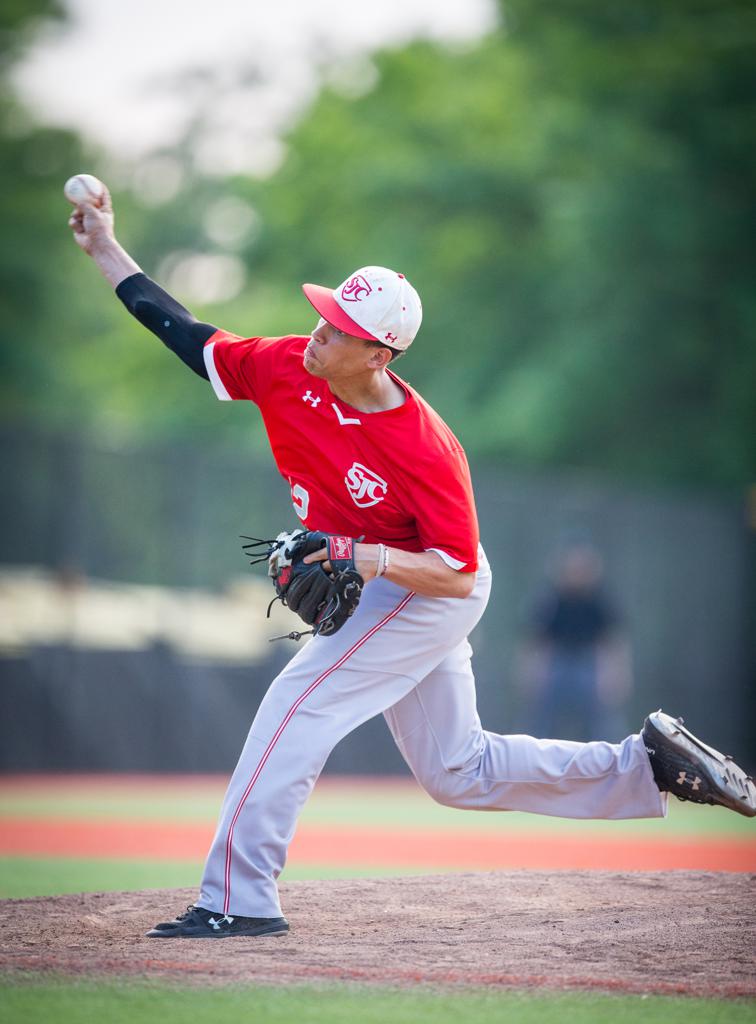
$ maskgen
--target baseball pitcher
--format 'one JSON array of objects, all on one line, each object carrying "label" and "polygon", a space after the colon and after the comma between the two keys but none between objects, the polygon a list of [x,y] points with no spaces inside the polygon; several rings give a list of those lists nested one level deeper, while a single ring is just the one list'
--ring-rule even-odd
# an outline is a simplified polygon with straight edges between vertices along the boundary
[{"label": "baseball pitcher", "polygon": [[297,527],[270,540],[249,540],[248,551],[267,562],[275,594],[297,613],[312,635],[272,683],[260,705],[228,788],[196,902],[173,920],[158,924],[147,935],[156,938],[217,938],[286,933],[277,886],[299,814],[335,744],[362,723],[381,713],[417,781],[438,801],[457,808],[524,811],[574,818],[664,817],[670,792],[682,799],[725,806],[744,815],[756,816],[756,788],[735,763],[696,738],[681,722],[659,711],[648,716],[641,731],[618,744],[573,742],[485,732],[478,717],[468,635],[485,612],[492,573],[480,543],[472,485],[464,451],[452,431],[420,395],[394,372],[394,360],[412,344],[423,318],[419,295],[402,274],[377,265],[356,269],[336,288],[305,284],[302,290],[316,313],[310,335],[243,338],[198,320],[146,275],[115,239],[111,199],[106,188],[77,202],[69,222],[76,242],[95,262],[130,313],[211,386],[218,400],[254,402],[261,414],[276,464],[289,487]]}]

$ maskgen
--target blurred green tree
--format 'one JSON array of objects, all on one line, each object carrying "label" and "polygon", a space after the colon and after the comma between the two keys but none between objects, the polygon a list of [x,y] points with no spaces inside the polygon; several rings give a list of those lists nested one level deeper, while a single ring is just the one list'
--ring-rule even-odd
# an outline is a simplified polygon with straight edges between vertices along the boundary
[{"label": "blurred green tree", "polygon": [[255,257],[264,274],[288,283],[298,279],[338,280],[354,264],[383,261],[406,268],[423,296],[427,315],[420,342],[401,366],[459,428],[470,449],[527,464],[570,464],[638,477],[732,483],[747,481],[756,470],[756,306],[753,299],[754,132],[756,12],[749,4],[710,0],[610,5],[588,0],[564,5],[515,0],[502,4],[502,28],[470,52],[456,53],[421,44],[379,57],[380,85],[357,102],[326,91],[290,137],[287,163],[260,195],[268,245]]},{"label": "blurred green tree", "polygon": [[[374,57],[377,82],[362,92],[331,82],[288,135],[286,162],[271,179],[204,180],[191,173],[176,197],[160,206],[143,207],[126,194],[116,196],[121,236],[148,272],[155,274],[172,251],[213,251],[203,214],[219,196],[235,196],[256,209],[260,226],[243,250],[249,286],[234,300],[194,310],[201,316],[243,334],[308,330],[313,319],[298,287],[303,280],[336,283],[360,263],[387,263],[405,271],[423,296],[426,318],[418,343],[397,367],[448,419],[472,453],[526,465],[583,467],[635,479],[741,485],[756,474],[756,302],[752,289],[756,86],[756,10],[747,0],[641,0],[632,6],[575,0],[557,7],[543,0],[501,0],[501,26],[477,45],[454,49],[421,42]],[[84,156],[74,136],[26,125],[5,93],[3,103],[2,211],[13,229],[0,245],[0,268],[12,286],[2,322],[8,340],[2,397],[7,413],[32,412],[42,419],[186,436],[207,431],[260,441],[260,425],[244,410],[220,409],[158,343],[143,339],[67,237],[59,186]],[[191,172],[189,146],[176,155]],[[38,14],[56,9],[40,0]]]},{"label": "blurred green tree", "polygon": [[[34,337],[37,331],[49,332],[49,320],[45,312],[48,295],[60,293],[51,285],[51,270],[55,264],[54,254],[59,237],[51,204],[50,181],[65,163],[67,156],[77,152],[76,142],[65,133],[32,128],[25,114],[16,101],[8,84],[8,69],[40,20],[60,16],[60,6],[52,0],[4,4],[0,16],[0,211],[4,228],[0,245],[0,274],[3,284],[0,301],[0,319],[3,335],[1,374],[3,415],[20,415],[29,399],[28,386],[39,387],[42,393],[52,386],[55,373],[53,362],[39,361]],[[47,352],[52,346],[52,339],[48,337]]]}]

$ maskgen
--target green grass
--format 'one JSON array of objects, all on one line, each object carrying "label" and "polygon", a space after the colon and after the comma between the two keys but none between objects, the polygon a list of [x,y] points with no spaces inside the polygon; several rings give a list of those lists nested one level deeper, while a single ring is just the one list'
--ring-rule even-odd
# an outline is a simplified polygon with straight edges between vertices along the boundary
[{"label": "green grass", "polygon": [[[69,893],[125,891],[148,889],[187,888],[198,887],[204,863],[198,861],[142,861],[115,859],[84,859],[60,857],[0,857],[0,898],[27,898],[59,895]],[[288,866],[280,878],[284,882],[293,880],[364,877],[394,877],[398,875],[431,874],[431,870],[387,867],[348,868],[326,865]]]},{"label": "green grass", "polygon": [[41,984],[0,987],[0,1023],[5,1024],[101,1024],[104,1020],[111,1024],[151,1024],[183,1024],[187,1021],[207,1021],[213,1024],[236,1024],[247,1019],[266,1024],[386,1024],[471,1024],[603,1024],[610,1019],[615,1024],[716,1024],[750,1024],[754,1018],[754,1003],[660,997],[498,992],[448,992],[375,989],[359,990],[347,986],[309,987],[280,989],[265,987],[205,990],[138,984]]},{"label": "green grass", "polygon": [[301,817],[301,821],[322,824],[337,824],[384,825],[397,828],[449,828],[463,832],[467,829],[492,831],[504,835],[509,832],[542,832],[557,836],[562,834],[631,836],[677,836],[754,834],[752,822],[723,808],[702,807],[671,800],[667,819],[641,819],[626,821],[589,820],[584,821],[517,812],[478,812],[441,806],[415,786],[395,792],[368,787],[362,791],[357,784],[341,792],[335,787],[316,788]]},{"label": "green grass", "polygon": [[[671,801],[669,818],[626,821],[576,821],[522,813],[478,813],[442,807],[411,782],[381,787],[378,783],[353,781],[335,784],[329,780],[317,787],[302,813],[302,822],[326,825],[370,825],[397,828],[432,828],[471,829],[505,833],[511,831],[536,831],[553,834],[670,836],[675,835],[754,835],[753,823],[722,808],[703,807]],[[100,783],[94,785],[84,778],[73,780],[67,790],[56,786],[49,794],[35,788],[20,790],[0,784],[0,824],[2,817],[39,817],[112,820],[205,821],[214,823],[220,808],[225,780],[193,782],[190,776],[183,787],[156,776],[148,782],[140,780],[129,787],[115,778],[112,788]]]},{"label": "green grass", "polygon": [[[130,1022],[172,1024],[198,1019],[220,1024],[248,1019],[264,1024],[386,1024],[498,1024],[602,1024],[609,1019],[614,1024],[739,1024],[756,1020],[756,1003],[579,993],[558,994],[467,991],[360,989],[347,985],[288,988],[191,988],[145,983],[74,983],[29,975],[0,986],[0,1024],[90,1024]],[[356,782],[344,785],[327,784],[317,788],[301,820],[322,825],[382,825],[388,828],[452,828],[459,831],[485,829],[501,833],[539,831],[547,842],[565,834],[669,836],[753,835],[753,823],[723,811],[674,803],[667,821],[577,822],[520,814],[475,814],[439,807],[412,784],[384,787]],[[124,779],[95,784],[81,778],[47,790],[33,786],[25,791],[0,784],[0,830],[3,816],[214,822],[223,796],[224,780],[189,780],[183,785],[157,778],[128,785]],[[40,857],[0,857],[0,898],[18,898],[80,892],[197,887],[202,871],[202,862]],[[282,880],[410,874],[406,871],[293,866],[286,869]]]},{"label": "green grass", "polygon": [[[324,826],[369,825],[400,829],[453,829],[458,832],[486,830],[505,838],[508,833],[539,832],[547,843],[565,835],[589,837],[596,835],[664,837],[754,836],[753,822],[720,808],[704,808],[672,801],[668,820],[608,821],[574,821],[520,813],[486,814],[451,809],[436,804],[410,780],[383,784],[373,781],[327,779],[316,788],[303,813],[301,822]],[[83,777],[52,780],[49,789],[36,783],[26,787],[15,786],[12,779],[0,780],[0,830],[3,817],[112,820],[150,820],[158,822],[216,821],[226,781],[218,776],[180,779]],[[199,883],[203,864],[197,860],[164,861],[0,856],[0,898],[19,898],[81,892],[193,887]],[[427,870],[399,868],[333,868],[326,865],[292,866],[287,867],[282,880],[424,874]]]},{"label": "green grass", "polygon": [[0,861],[0,898],[26,898],[59,895],[69,893],[127,891],[146,889],[178,888],[197,886],[201,877],[202,864],[197,862],[140,861],[116,859],[87,859],[47,857],[24,858],[20,857],[2,857]]}]

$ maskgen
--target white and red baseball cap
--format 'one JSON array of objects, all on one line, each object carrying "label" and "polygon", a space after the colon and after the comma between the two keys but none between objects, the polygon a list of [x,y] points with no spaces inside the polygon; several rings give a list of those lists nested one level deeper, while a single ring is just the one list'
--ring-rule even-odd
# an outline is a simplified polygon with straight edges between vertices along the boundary
[{"label": "white and red baseball cap", "polygon": [[381,266],[367,266],[356,271],[335,289],[306,283],[302,287],[308,300],[323,319],[345,333],[366,340],[378,341],[397,351],[403,351],[408,348],[420,328],[422,317],[422,306],[418,294],[403,275]]}]

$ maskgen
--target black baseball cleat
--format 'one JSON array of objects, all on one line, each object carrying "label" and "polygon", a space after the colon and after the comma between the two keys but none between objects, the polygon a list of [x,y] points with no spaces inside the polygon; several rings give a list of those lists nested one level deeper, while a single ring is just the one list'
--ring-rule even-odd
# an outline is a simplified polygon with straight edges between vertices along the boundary
[{"label": "black baseball cleat", "polygon": [[667,791],[684,801],[723,806],[749,817],[756,816],[756,788],[752,779],[731,758],[708,746],[686,729],[682,718],[675,719],[659,710],[646,718],[641,734],[652,766],[655,781],[662,792]]},{"label": "black baseball cleat", "polygon": [[225,915],[189,904],[185,913],[178,916],[173,921],[160,923],[146,933],[146,937],[159,938],[221,938],[235,936],[260,936],[286,933],[290,929],[286,918],[255,918]]}]

